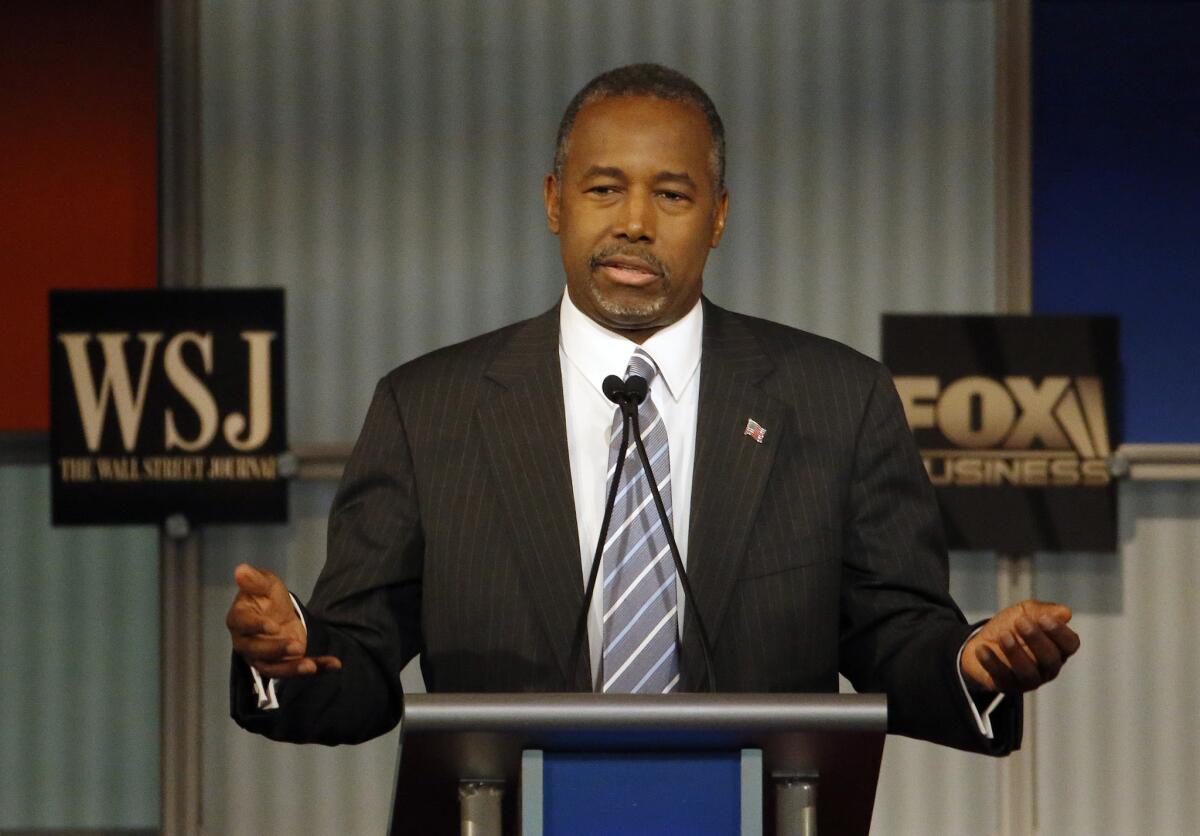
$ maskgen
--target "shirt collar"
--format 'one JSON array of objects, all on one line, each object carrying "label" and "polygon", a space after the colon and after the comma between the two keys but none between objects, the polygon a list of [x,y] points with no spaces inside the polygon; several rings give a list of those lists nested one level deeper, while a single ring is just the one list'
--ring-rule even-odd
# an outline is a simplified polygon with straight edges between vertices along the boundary
[{"label": "shirt collar", "polygon": [[[567,358],[599,392],[605,376],[613,374],[623,377],[630,358],[637,344],[625,337],[607,329],[590,319],[575,306],[568,293],[564,292],[560,313],[560,347]],[[677,321],[653,334],[641,347],[654,361],[672,398],[678,402],[697,371],[701,356],[703,321],[703,306],[698,300],[691,310]]]}]

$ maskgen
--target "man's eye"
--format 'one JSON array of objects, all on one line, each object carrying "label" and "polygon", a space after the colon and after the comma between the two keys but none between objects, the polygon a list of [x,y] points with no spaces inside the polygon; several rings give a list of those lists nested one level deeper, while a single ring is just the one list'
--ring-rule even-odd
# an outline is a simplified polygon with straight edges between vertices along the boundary
[{"label": "man's eye", "polygon": [[589,193],[600,195],[602,196],[614,193],[616,188],[609,186],[595,186],[588,189]]},{"label": "man's eye", "polygon": [[664,191],[659,193],[670,202],[680,202],[688,199],[687,196],[681,193],[670,191]]}]

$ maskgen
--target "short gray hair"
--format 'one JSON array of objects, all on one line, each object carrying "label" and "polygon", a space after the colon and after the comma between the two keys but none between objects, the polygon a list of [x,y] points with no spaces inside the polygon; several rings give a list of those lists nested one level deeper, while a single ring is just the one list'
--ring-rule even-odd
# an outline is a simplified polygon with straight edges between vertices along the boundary
[{"label": "short gray hair", "polygon": [[668,101],[692,104],[702,112],[709,126],[712,143],[710,168],[716,195],[722,194],[725,186],[726,143],[723,124],[714,104],[705,91],[694,81],[680,72],[658,64],[641,63],[614,68],[592,79],[576,94],[568,105],[559,125],[554,160],[554,173],[560,189],[567,154],[570,134],[579,111],[586,105],[608,98],[622,96],[646,96]]}]

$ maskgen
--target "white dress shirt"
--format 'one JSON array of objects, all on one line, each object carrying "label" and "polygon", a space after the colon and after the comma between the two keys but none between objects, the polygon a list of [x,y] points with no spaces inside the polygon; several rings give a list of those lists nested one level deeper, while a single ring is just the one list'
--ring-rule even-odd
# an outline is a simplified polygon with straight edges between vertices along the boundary
[{"label": "white dress shirt", "polygon": [[[606,499],[609,438],[617,407],[603,394],[601,383],[609,374],[623,378],[630,358],[638,345],[596,323],[579,310],[564,291],[560,312],[560,337],[559,350],[571,474],[579,537],[581,567],[584,586],[590,573]],[[650,385],[650,395],[667,429],[671,471],[673,532],[685,567],[687,562],[691,491],[695,449],[703,327],[703,306],[698,302],[684,317],[652,335],[640,346],[652,359],[659,371]],[[602,648],[602,590],[598,586],[590,606],[588,632],[593,682],[597,681]],[[990,716],[1005,695],[997,693],[981,713],[968,690],[959,664],[959,682],[980,733],[990,740],[993,736]],[[275,678],[264,682],[258,671],[251,667],[259,709],[277,709]],[[685,602],[681,582],[677,580],[677,631],[681,636]]]},{"label": "white dress shirt", "polygon": [[[624,378],[628,363],[638,344],[599,325],[582,313],[565,292],[560,311],[560,355],[568,446],[584,583],[590,574],[606,500],[609,441],[617,408],[603,393],[600,385],[609,374]],[[699,372],[703,326],[703,306],[698,302],[684,317],[652,335],[639,347],[650,356],[658,370],[650,386],[650,396],[664,423],[668,438],[671,479],[671,523],[682,561],[686,568],[699,387]],[[588,630],[593,682],[597,682],[602,646],[602,590],[598,584],[590,608]],[[677,633],[681,636],[685,605],[682,583],[677,579]]]}]

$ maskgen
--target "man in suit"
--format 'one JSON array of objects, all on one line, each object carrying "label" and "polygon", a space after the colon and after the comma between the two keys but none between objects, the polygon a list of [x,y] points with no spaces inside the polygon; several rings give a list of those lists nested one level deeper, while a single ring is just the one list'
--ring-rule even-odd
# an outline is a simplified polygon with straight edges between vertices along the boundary
[{"label": "man in suit", "polygon": [[[859,689],[889,695],[889,730],[970,750],[1003,755],[1020,742],[1020,693],[1051,679],[1079,644],[1064,606],[1026,600],[972,629],[948,595],[947,561],[936,504],[890,378],[879,364],[839,344],[780,325],[722,310],[700,296],[706,254],[720,242],[728,211],[722,124],[708,96],[688,78],[656,65],[634,65],[603,74],[580,91],[563,116],[554,168],[543,183],[548,226],[559,238],[567,286],[561,304],[545,314],[419,358],[381,380],[330,515],[328,560],[307,608],[291,598],[280,578],[244,565],[234,573],[240,589],[226,619],[233,638],[232,714],[242,726],[276,739],[336,743],[366,740],[395,726],[403,704],[398,672],[418,652],[430,691],[682,690],[702,690],[706,669],[697,618],[707,624],[717,687],[729,691],[836,691],[839,670]],[[589,617],[587,649],[571,669],[571,642],[614,468],[608,458],[616,408],[601,394],[601,380],[629,366],[649,380],[647,443],[658,432],[654,471],[692,585],[685,597],[666,549],[666,526],[648,514],[650,494],[609,531],[608,542],[637,540],[611,557],[605,545],[603,579]],[[618,494],[645,492],[649,482],[636,457],[629,457]],[[655,589],[634,613],[623,613],[646,587]]]}]

